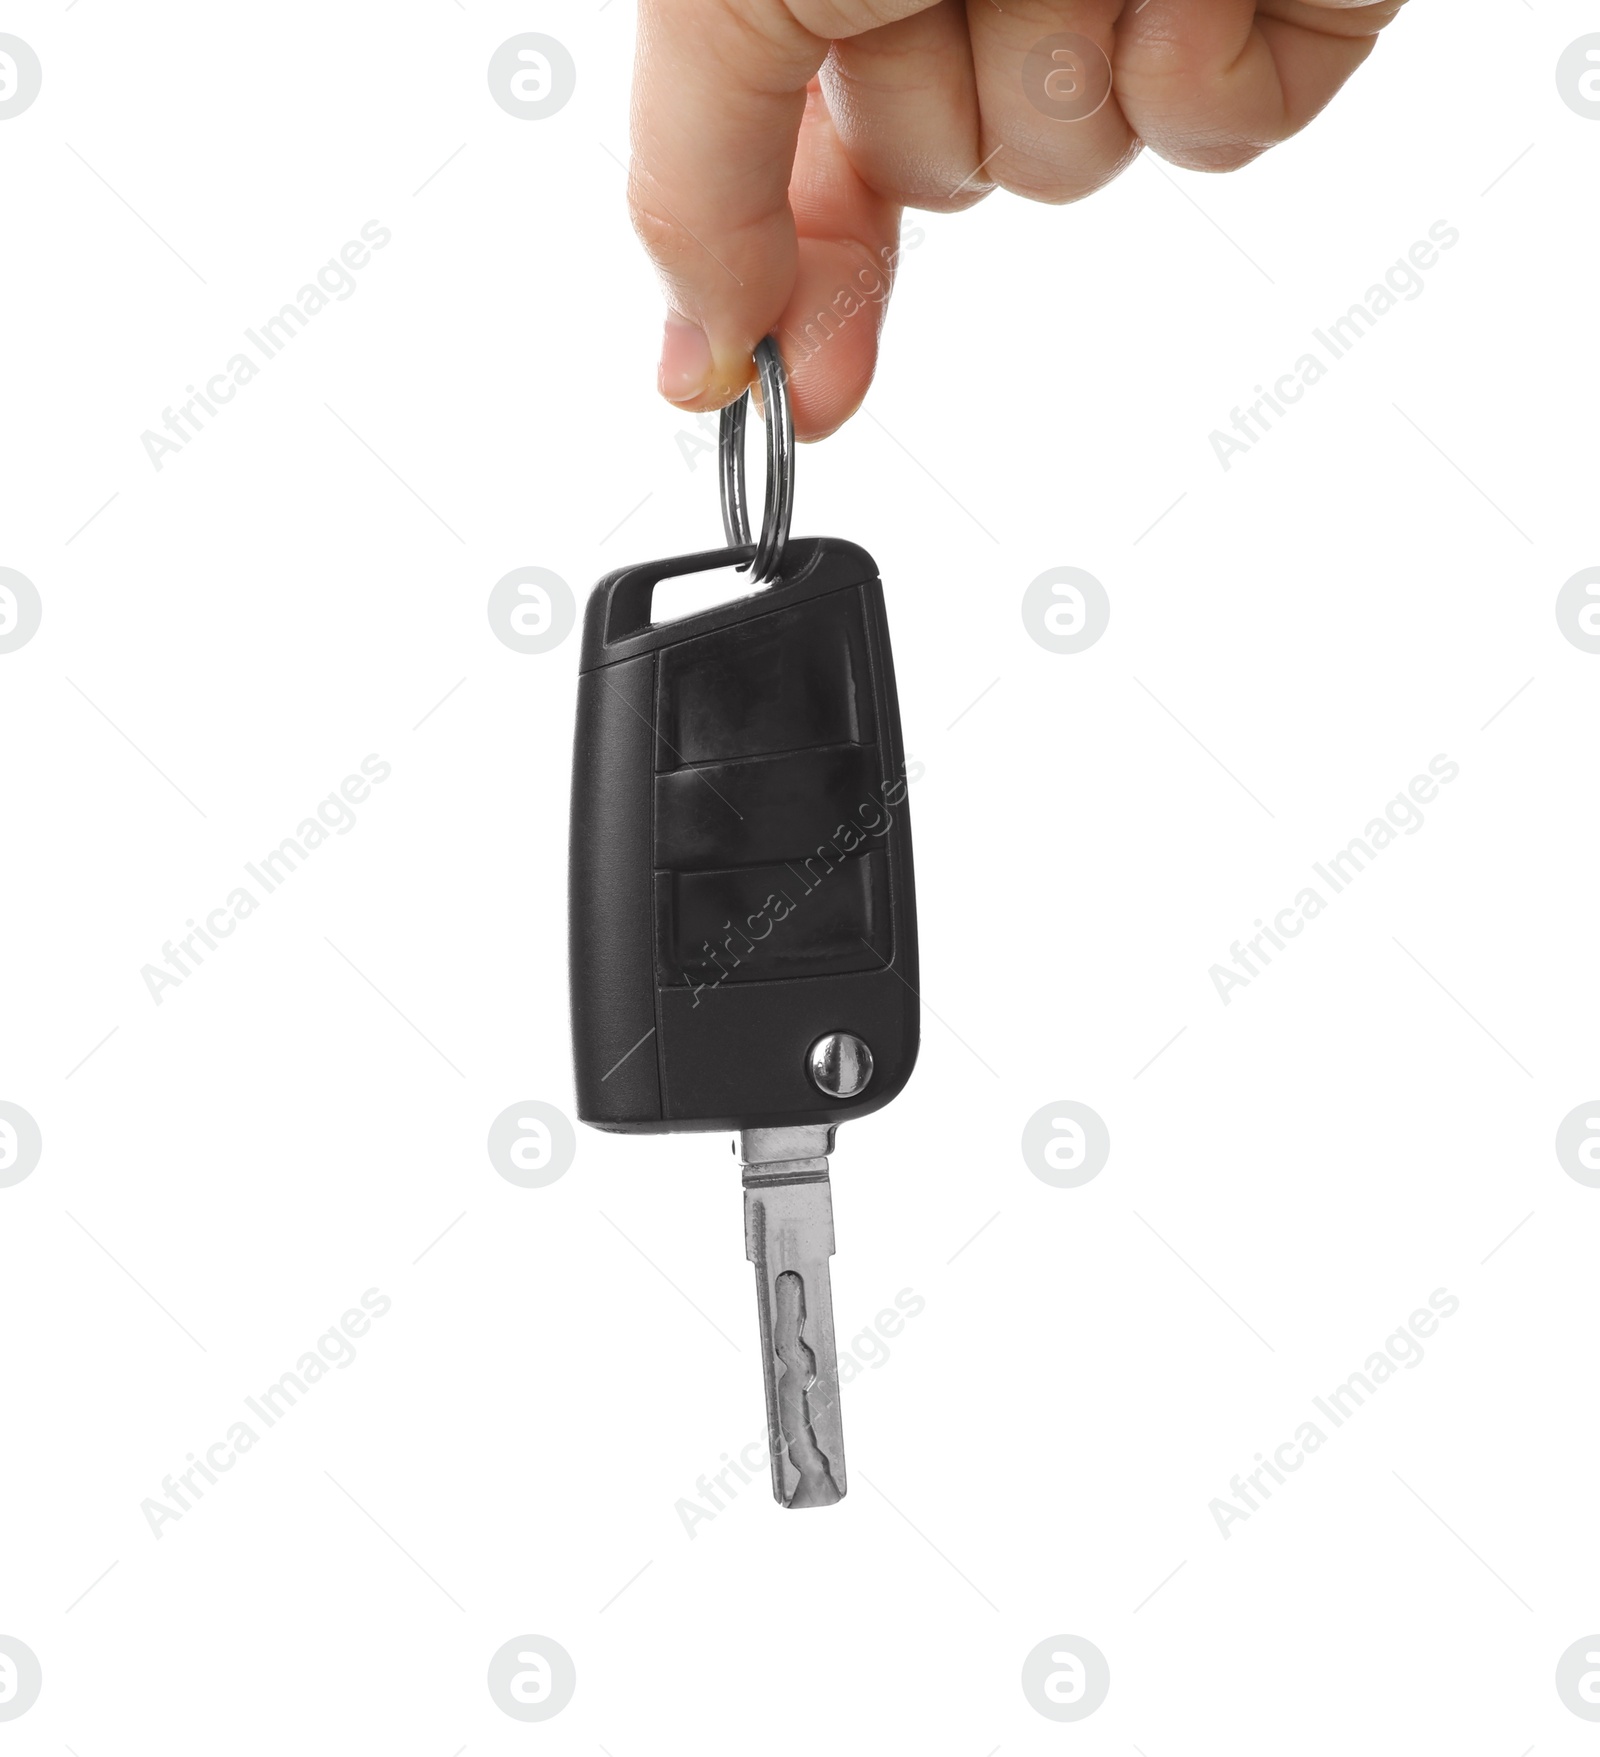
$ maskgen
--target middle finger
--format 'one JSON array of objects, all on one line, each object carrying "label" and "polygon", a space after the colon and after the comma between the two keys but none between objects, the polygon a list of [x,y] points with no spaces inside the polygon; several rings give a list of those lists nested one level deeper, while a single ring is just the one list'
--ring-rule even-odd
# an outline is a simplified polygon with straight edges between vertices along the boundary
[{"label": "middle finger", "polygon": [[1002,10],[995,0],[966,0],[974,68],[982,121],[980,151],[989,178],[1015,193],[1040,201],[1059,203],[1080,199],[1109,181],[1135,157],[1140,147],[1111,90],[1111,57],[1121,0],[1020,0]]}]

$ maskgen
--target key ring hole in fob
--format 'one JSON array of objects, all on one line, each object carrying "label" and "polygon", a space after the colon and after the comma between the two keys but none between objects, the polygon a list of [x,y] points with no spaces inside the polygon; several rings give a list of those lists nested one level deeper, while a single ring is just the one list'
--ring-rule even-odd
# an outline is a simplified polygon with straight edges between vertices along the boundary
[{"label": "key ring hole in fob", "polygon": [[[750,567],[752,580],[760,585],[779,579],[792,518],[795,467],[794,432],[787,386],[787,373],[775,342],[769,335],[758,344],[753,354],[761,382],[767,446],[767,478],[761,535]],[[719,476],[724,530],[729,547],[749,546],[752,541],[745,481],[745,429],[750,398],[748,390],[722,411],[719,426]]]}]

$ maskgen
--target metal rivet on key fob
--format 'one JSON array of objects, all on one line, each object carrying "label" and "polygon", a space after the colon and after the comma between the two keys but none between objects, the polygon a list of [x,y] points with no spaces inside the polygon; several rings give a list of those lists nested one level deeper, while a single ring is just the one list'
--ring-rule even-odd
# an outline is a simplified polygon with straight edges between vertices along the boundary
[{"label": "metal rivet on key fob", "polygon": [[[917,942],[907,790],[916,771],[903,750],[883,585],[868,553],[836,538],[788,538],[794,452],[783,365],[770,338],[756,351],[767,418],[768,486],[760,542],[752,542],[743,480],[743,399],[722,414],[720,451],[726,548],[618,570],[591,594],[583,631],[572,793],[570,964],[578,1116],[587,1124],[626,1133],[721,1129],[737,1133],[747,1257],[754,1267],[774,1497],[786,1508],[829,1506],[847,1494],[830,1266],[835,1247],[830,1166],[837,1126],[885,1106],[907,1084],[918,1049]],[[685,617],[656,619],[655,589],[663,580],[733,566],[748,569],[749,593]]]},{"label": "metal rivet on key fob", "polygon": [[851,1033],[833,1032],[819,1039],[809,1050],[808,1065],[811,1077],[818,1089],[833,1097],[848,1099],[858,1096],[867,1086],[872,1076],[873,1060],[870,1047]]}]

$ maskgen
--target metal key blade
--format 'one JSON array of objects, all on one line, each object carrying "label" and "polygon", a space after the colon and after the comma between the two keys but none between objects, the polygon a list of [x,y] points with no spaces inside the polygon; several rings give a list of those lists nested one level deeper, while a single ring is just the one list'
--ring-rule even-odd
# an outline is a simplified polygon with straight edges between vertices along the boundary
[{"label": "metal key blade", "polygon": [[845,1497],[846,1484],[829,1266],[834,1240],[828,1162],[835,1132],[831,1125],[742,1131],[739,1142],[744,1197],[747,1256],[755,1267],[774,1496],[786,1508],[830,1505]]}]

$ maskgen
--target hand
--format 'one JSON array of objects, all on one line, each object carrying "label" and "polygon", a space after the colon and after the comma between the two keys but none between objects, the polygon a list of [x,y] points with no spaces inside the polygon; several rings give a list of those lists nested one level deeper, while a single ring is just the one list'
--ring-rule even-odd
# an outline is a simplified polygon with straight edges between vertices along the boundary
[{"label": "hand", "polygon": [[[736,0],[641,0],[630,187],[633,222],[664,278],[669,303],[660,374],[661,393],[684,410],[718,409],[749,383],[753,345],[774,331],[790,369],[796,430],[803,439],[824,437],[859,407],[872,375],[904,206],[956,212],[999,187],[1048,203],[1075,201],[1112,179],[1147,144],[1171,163],[1194,170],[1233,170],[1307,125],[1362,62],[1404,0],[1015,0]],[[1091,117],[1054,120],[1029,98],[1044,79],[1024,62],[1040,38],[1072,31],[1100,46],[1114,75],[1109,98]],[[1053,93],[1105,76],[1106,64],[1090,56],[1054,79]]]}]

